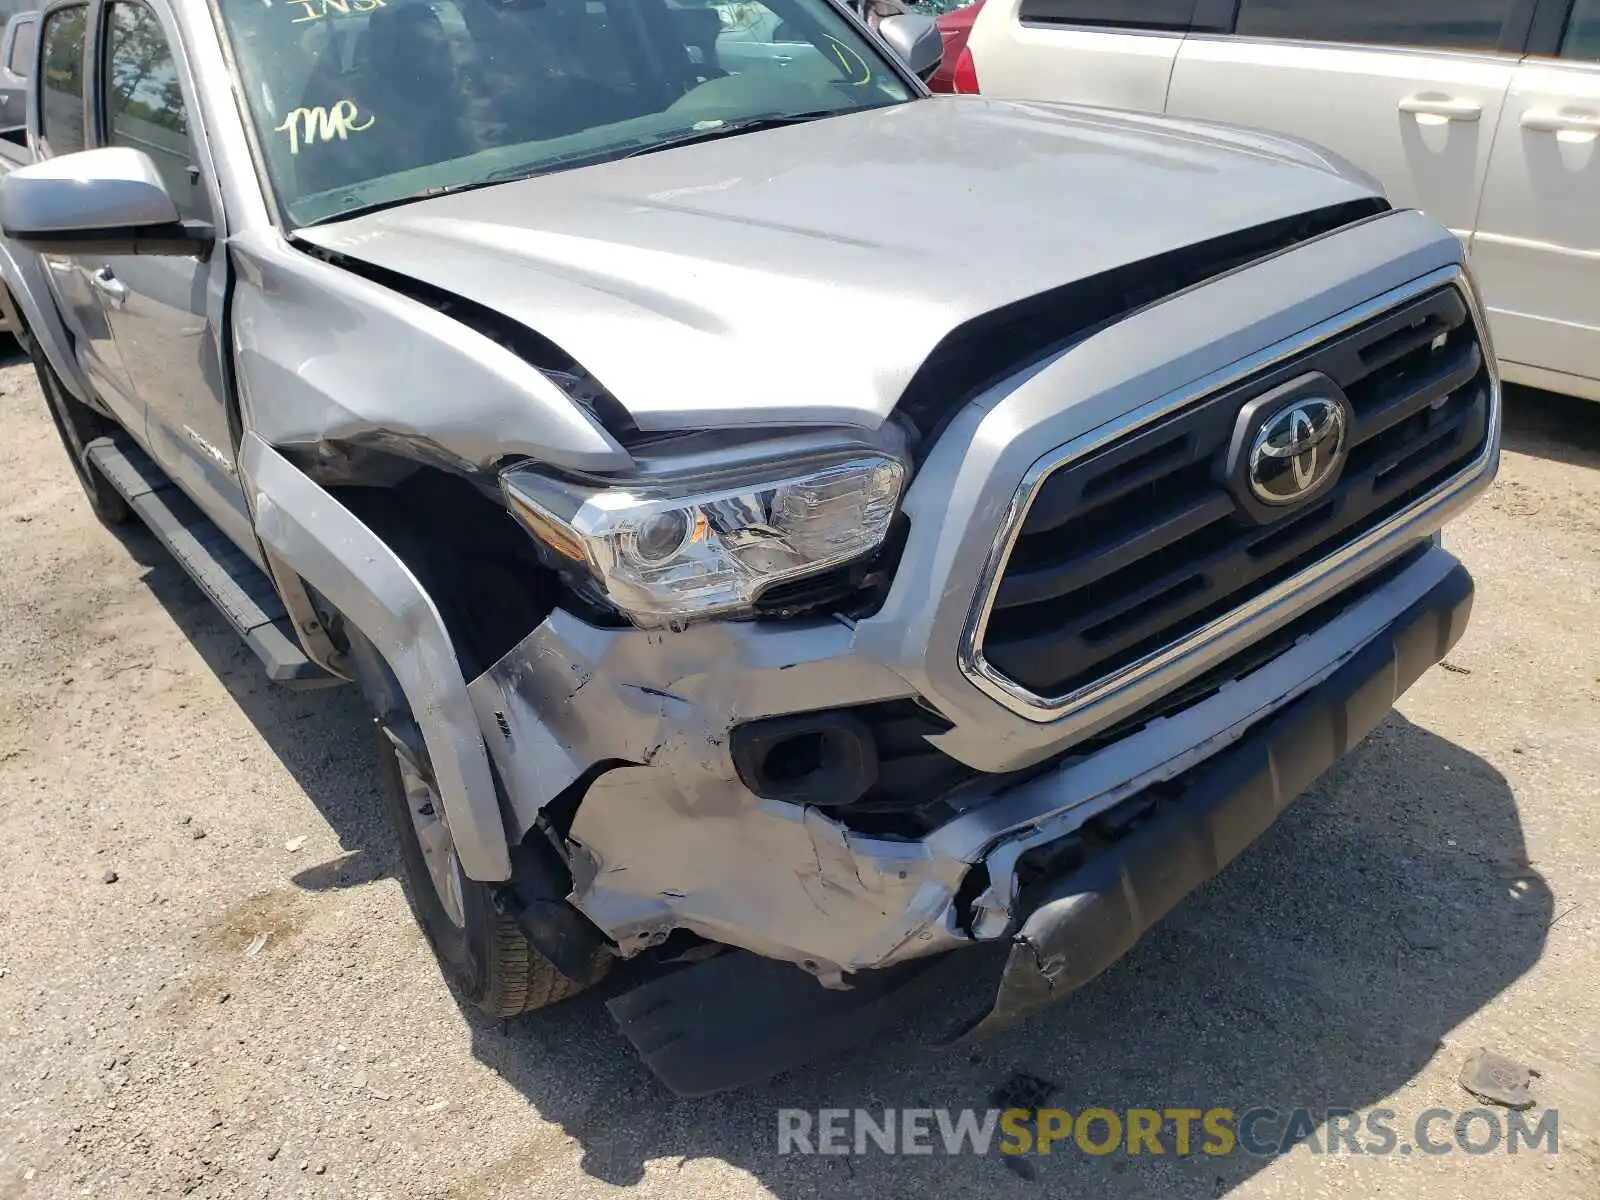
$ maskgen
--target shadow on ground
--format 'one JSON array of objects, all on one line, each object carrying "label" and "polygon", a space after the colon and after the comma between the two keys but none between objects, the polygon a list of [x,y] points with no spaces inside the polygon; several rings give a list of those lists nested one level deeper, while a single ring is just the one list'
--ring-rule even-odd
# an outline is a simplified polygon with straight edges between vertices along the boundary
[{"label": "shadow on ground", "polygon": [[378,788],[377,744],[368,711],[353,687],[296,692],[266,680],[258,659],[154,536],[136,521],[117,530],[124,547],[146,570],[143,580],[332,828],[346,854],[332,862],[311,867],[294,876],[294,883],[313,892],[360,885],[396,873],[399,861]]},{"label": "shadow on ground", "polygon": [[[1539,959],[1551,915],[1551,893],[1526,861],[1514,798],[1499,772],[1469,753],[1396,715],[1344,764],[1296,803],[1265,839],[1170,917],[1129,956],[1079,995],[971,1050],[928,1049],[957,1019],[986,1003],[991,976],[956,959],[928,987],[927,1004],[912,1025],[888,1032],[871,1049],[729,1096],[687,1102],[667,1094],[625,1050],[597,1002],[586,999],[502,1026],[474,1020],[476,1054],[582,1145],[586,1172],[615,1185],[636,1182],[651,1160],[718,1158],[747,1171],[776,1195],[1221,1195],[1264,1163],[1251,1157],[1086,1157],[1075,1150],[1028,1158],[809,1158],[777,1154],[777,1109],[991,1106],[990,1095],[1018,1072],[1040,1077],[1056,1087],[1047,1103],[1075,1111],[1090,1107],[1361,1108],[1393,1093],[1429,1063],[1449,1031],[1509,986]],[[542,1140],[488,1168],[495,1189],[537,1177],[550,1143]]]},{"label": "shadow on ground", "polygon": [[[988,1000],[987,962],[958,956],[929,980],[918,1016],[862,1051],[732,1095],[694,1101],[676,1099],[655,1082],[612,1026],[596,993],[509,1023],[469,1015],[475,1055],[578,1143],[588,1175],[619,1186],[639,1181],[648,1165],[717,1158],[749,1174],[776,1196],[1220,1196],[1264,1165],[1250,1156],[1085,1156],[1069,1147],[1046,1157],[819,1158],[777,1154],[778,1109],[991,1107],[991,1094],[1019,1072],[1051,1083],[1049,1104],[1077,1111],[1090,1107],[1361,1108],[1395,1092],[1437,1055],[1451,1030],[1511,985],[1539,959],[1551,917],[1551,892],[1527,863],[1515,800],[1505,780],[1483,760],[1396,715],[1298,802],[1265,838],[1155,930],[1129,957],[1064,1004],[969,1050],[934,1050],[931,1043]],[[328,821],[349,854],[296,878],[311,890],[350,886],[393,872],[398,859],[375,786],[373,739],[359,699],[350,689],[297,694],[265,682],[250,654],[152,537],[136,529],[124,541],[149,570],[145,580]],[[461,1196],[516,1193],[542,1174],[552,1144],[530,1127],[530,1141],[483,1166],[462,1165]],[[1539,436],[1536,421],[1512,435],[1526,445]],[[1463,1058],[1470,1047],[1449,1045],[1444,1055]]]},{"label": "shadow on ground", "polygon": [[1600,468],[1600,403],[1518,386],[1506,386],[1505,394],[1504,447],[1509,450],[1589,468]]}]

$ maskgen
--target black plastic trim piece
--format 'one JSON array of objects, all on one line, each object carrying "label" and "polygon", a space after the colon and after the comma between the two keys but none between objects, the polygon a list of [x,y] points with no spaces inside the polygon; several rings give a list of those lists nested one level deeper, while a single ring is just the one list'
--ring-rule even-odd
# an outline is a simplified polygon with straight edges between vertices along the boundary
[{"label": "black plastic trim piece", "polygon": [[1531,30],[1534,26],[1540,0],[1517,0],[1502,27],[1498,49],[1503,54],[1520,56],[1528,51]]},{"label": "black plastic trim piece", "polygon": [[931,963],[927,959],[894,970],[849,976],[849,990],[828,989],[799,967],[737,950],[729,951],[656,979],[606,1001],[610,1014],[652,1072],[674,1093],[688,1097],[703,1096],[746,1085],[861,1044],[886,1023],[909,1010],[915,991],[906,986]]},{"label": "black plastic trim piece", "polygon": [[1129,951],[1152,926],[1259,837],[1300,793],[1384,720],[1398,697],[1461,638],[1472,610],[1473,583],[1465,567],[1458,566],[1320,686],[1249,734],[1243,741],[1176,780],[1167,794],[1156,793],[1153,814],[1065,878],[1043,883],[1018,906],[1028,915],[1017,930],[992,1009],[966,1031],[965,1037],[979,1036],[1084,986]]},{"label": "black plastic trim piece", "polygon": [[730,735],[730,753],[742,783],[754,793],[765,798],[823,807],[845,807],[864,796],[877,780],[878,760],[872,731],[861,718],[847,711],[823,711],[751,721],[735,728]]},{"label": "black plastic trim piece", "polygon": [[567,978],[581,985],[593,984],[605,974],[612,960],[613,947],[598,929],[565,899],[572,888],[572,877],[551,846],[536,832],[520,845],[511,848],[512,877],[508,884],[495,889],[494,904],[515,922],[530,944]]},{"label": "black plastic trim piece", "polygon": [[1532,15],[1526,38],[1526,55],[1558,58],[1573,8],[1573,0],[1536,0],[1536,7]]},{"label": "black plastic trim piece", "polygon": [[42,235],[5,228],[3,234],[38,253],[60,255],[130,255],[194,257],[204,261],[208,259],[215,243],[215,227],[208,223],[190,220],[157,225],[94,229],[76,232],[57,230]]},{"label": "black plastic trim piece", "polygon": [[915,451],[920,460],[955,413],[982,390],[1113,323],[1190,289],[1392,211],[1386,199],[1375,196],[1349,201],[1244,229],[1115,268],[995,309],[957,327],[940,341],[912,378],[896,405],[896,412],[908,418],[920,437]]}]

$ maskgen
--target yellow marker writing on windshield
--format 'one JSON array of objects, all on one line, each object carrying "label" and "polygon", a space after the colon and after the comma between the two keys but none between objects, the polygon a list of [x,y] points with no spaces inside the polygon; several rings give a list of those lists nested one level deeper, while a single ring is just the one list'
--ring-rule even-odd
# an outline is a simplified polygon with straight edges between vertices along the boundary
[{"label": "yellow marker writing on windshield", "polygon": [[858,85],[869,83],[872,79],[872,72],[860,55],[830,36],[827,40],[835,58],[839,63],[844,73],[846,82]]},{"label": "yellow marker writing on windshield", "polygon": [[345,15],[352,13],[367,13],[386,6],[386,0],[289,0],[289,6],[300,9],[301,15],[292,18],[291,23],[302,23],[322,20],[334,13]]},{"label": "yellow marker writing on windshield", "polygon": [[369,115],[362,117],[355,102],[345,99],[337,102],[330,107],[303,107],[292,110],[275,131],[288,134],[290,154],[297,154],[302,143],[308,145],[331,141],[336,137],[344,141],[350,133],[365,131],[375,123],[375,116]]}]

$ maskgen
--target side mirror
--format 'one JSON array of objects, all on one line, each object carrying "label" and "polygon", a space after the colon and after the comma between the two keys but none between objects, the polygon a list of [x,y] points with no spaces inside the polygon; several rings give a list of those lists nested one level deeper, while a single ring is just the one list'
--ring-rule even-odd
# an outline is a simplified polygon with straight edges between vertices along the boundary
[{"label": "side mirror", "polygon": [[183,222],[151,159],[142,151],[126,147],[106,147],[67,154],[17,169],[0,181],[0,232],[31,250],[51,254],[167,254],[205,257],[214,241],[214,229],[203,222]]},{"label": "side mirror", "polygon": [[924,14],[904,13],[882,18],[876,30],[914,74],[924,79],[938,67],[942,59],[943,45],[934,19]]}]

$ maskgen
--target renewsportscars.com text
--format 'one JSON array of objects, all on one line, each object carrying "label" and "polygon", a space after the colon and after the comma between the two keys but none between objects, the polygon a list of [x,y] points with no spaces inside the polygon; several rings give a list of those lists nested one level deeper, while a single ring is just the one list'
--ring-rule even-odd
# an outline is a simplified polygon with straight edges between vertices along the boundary
[{"label": "renewsportscars.com text", "polygon": [[1089,1155],[1187,1155],[1277,1157],[1301,1148],[1314,1155],[1473,1155],[1559,1152],[1559,1112],[1548,1108],[1538,1114],[1483,1108],[1460,1110],[1429,1108],[1406,1120],[1389,1108],[1247,1109],[1182,1107],[1113,1109],[1092,1107],[1075,1112],[1063,1109],[781,1109],[776,1116],[779,1154],[869,1155],[955,1155],[1079,1153]]}]

